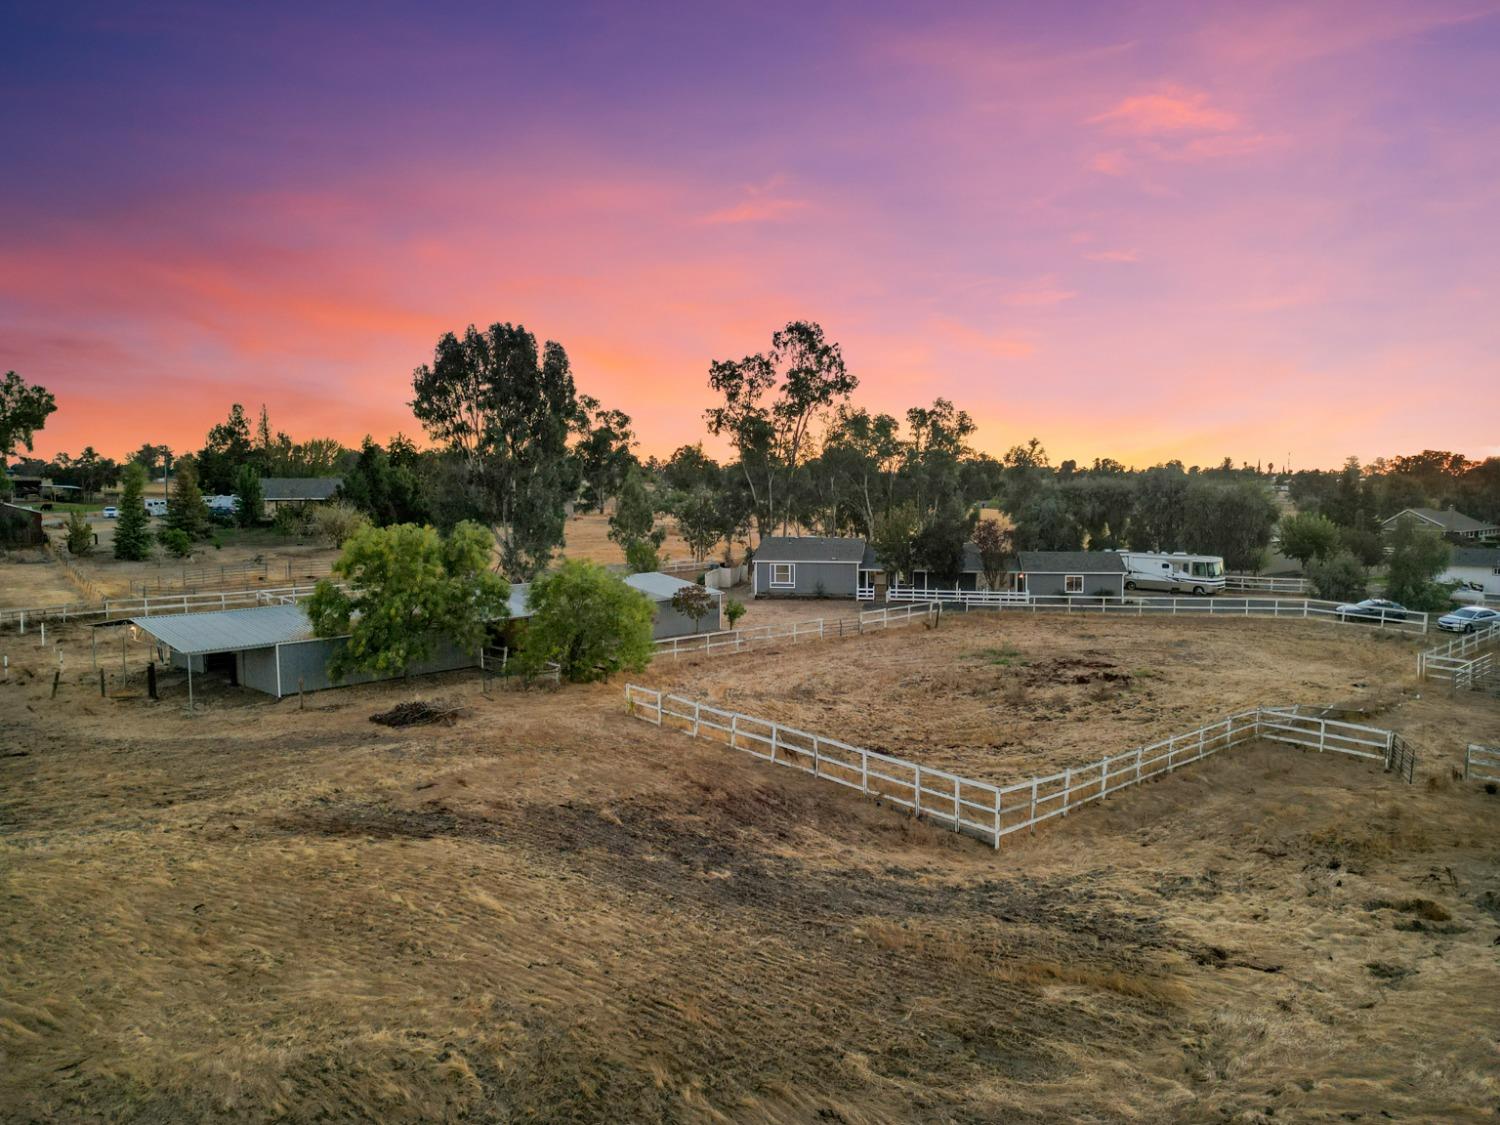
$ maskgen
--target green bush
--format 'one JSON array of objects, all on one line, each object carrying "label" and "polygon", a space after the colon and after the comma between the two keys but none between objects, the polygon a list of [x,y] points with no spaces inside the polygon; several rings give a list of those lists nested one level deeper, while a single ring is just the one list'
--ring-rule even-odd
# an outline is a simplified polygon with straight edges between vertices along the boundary
[{"label": "green bush", "polygon": [[645,596],[597,564],[575,559],[533,581],[528,595],[532,614],[527,626],[520,666],[529,673],[541,673],[549,661],[559,664],[563,678],[577,683],[602,679],[621,669],[640,670],[649,662],[654,652],[652,630],[655,608]]},{"label": "green bush", "polygon": [[746,612],[746,606],[736,599],[728,599],[724,609],[725,616],[731,629],[736,627],[738,621]]},{"label": "green bush", "polygon": [[184,530],[180,528],[168,528],[158,533],[157,540],[170,555],[177,558],[187,558],[192,554],[193,544],[192,537]]},{"label": "green bush", "polygon": [[1365,568],[1354,554],[1346,550],[1341,550],[1326,558],[1312,558],[1305,568],[1307,578],[1316,596],[1321,599],[1344,602],[1360,600],[1367,595],[1368,576]]},{"label": "green bush", "polygon": [[66,529],[66,541],[69,554],[81,556],[90,554],[94,546],[94,532],[86,517],[79,511],[75,510],[70,514]]}]

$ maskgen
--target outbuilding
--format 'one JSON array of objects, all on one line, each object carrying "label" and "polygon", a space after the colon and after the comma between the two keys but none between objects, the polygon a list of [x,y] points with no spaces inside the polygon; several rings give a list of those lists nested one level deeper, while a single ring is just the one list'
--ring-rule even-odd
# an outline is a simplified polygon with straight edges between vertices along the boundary
[{"label": "outbuilding", "polygon": [[757,597],[855,598],[866,581],[873,585],[875,560],[871,553],[866,567],[867,549],[863,538],[804,536],[773,536],[763,538],[755,552],[752,571],[752,594]]},{"label": "outbuilding", "polygon": [[1449,564],[1438,580],[1445,583],[1458,583],[1460,600],[1473,600],[1472,595],[1481,594],[1487,597],[1500,597],[1500,548],[1454,547],[1451,552]]},{"label": "outbuilding", "polygon": [[342,484],[342,477],[311,477],[307,478],[262,478],[261,483],[263,509],[270,515],[283,506],[299,507],[325,503],[335,498]]},{"label": "outbuilding", "polygon": [[[328,662],[348,640],[344,637],[318,638],[302,604],[284,604],[223,611],[135,617],[129,621],[156,640],[166,662],[189,673],[190,697],[193,674],[222,674],[229,682],[279,697],[302,690],[321,690],[335,685],[327,673]],[[449,642],[439,640],[432,658],[409,668],[407,674],[416,675],[478,666],[478,653],[465,653]],[[339,682],[339,687],[395,677],[355,671]]]},{"label": "outbuilding", "polygon": [[1022,551],[1017,553],[1015,588],[1035,597],[1050,596],[1096,596],[1123,597],[1126,568],[1118,553],[1103,551]]}]

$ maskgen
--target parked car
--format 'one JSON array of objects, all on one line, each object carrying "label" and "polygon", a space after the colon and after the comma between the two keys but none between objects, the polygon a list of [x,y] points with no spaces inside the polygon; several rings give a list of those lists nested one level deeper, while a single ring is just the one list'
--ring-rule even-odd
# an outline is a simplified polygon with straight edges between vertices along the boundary
[{"label": "parked car", "polygon": [[1339,619],[1345,621],[1353,619],[1383,621],[1405,621],[1410,614],[1405,607],[1391,600],[1370,598],[1356,603],[1339,605],[1335,611]]},{"label": "parked car", "polygon": [[1462,633],[1471,633],[1482,627],[1500,623],[1500,610],[1479,606],[1466,606],[1439,618],[1437,622],[1438,627],[1446,631]]},{"label": "parked car", "polygon": [[101,515],[104,519],[113,519],[118,518],[119,512],[117,506],[107,506],[102,509]]}]

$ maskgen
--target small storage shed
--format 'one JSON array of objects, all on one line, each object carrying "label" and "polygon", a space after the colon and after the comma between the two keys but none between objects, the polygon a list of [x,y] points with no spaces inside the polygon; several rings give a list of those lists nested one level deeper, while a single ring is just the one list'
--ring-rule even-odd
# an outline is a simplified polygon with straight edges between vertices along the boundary
[{"label": "small storage shed", "polygon": [[[301,690],[318,690],[334,686],[327,673],[327,664],[346,638],[316,638],[302,605],[285,604],[215,612],[136,617],[130,621],[157,641],[172,666],[186,669],[190,676],[205,673],[224,675],[229,682],[279,697]],[[409,669],[410,674],[423,674],[477,666],[477,654],[463,652],[447,642],[440,642],[433,658]],[[350,673],[338,686],[390,678],[367,673]]]},{"label": "small storage shed", "polygon": [[1016,589],[1034,596],[1098,596],[1123,597],[1126,568],[1118,553],[1103,551],[1022,551],[1017,554]]},{"label": "small storage shed", "polygon": [[763,538],[755,553],[752,575],[752,594],[757,597],[800,597],[855,598],[861,586],[861,573],[866,557],[866,542],[859,538],[801,536],[775,536]]},{"label": "small storage shed", "polygon": [[722,628],[722,613],[724,598],[722,591],[701,586],[697,587],[711,598],[711,607],[705,615],[696,621],[690,616],[673,607],[672,600],[682,589],[697,585],[659,572],[645,572],[625,576],[626,584],[646,595],[657,606],[653,629],[653,638],[657,640],[718,631]]},{"label": "small storage shed", "polygon": [[262,478],[261,483],[264,511],[271,513],[283,506],[300,506],[325,503],[337,494],[342,482],[341,477],[319,477],[315,478]]}]

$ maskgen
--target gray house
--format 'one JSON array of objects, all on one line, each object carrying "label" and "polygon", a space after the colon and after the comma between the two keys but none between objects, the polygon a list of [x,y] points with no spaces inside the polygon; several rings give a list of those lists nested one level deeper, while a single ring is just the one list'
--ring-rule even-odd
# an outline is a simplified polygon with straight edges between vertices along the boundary
[{"label": "gray house", "polygon": [[1024,551],[1016,553],[1014,589],[1036,596],[1077,595],[1123,597],[1126,568],[1118,553],[1101,551]]},{"label": "gray house", "polygon": [[1483,522],[1453,509],[1437,509],[1425,507],[1406,508],[1381,522],[1386,531],[1392,531],[1399,522],[1407,521],[1437,530],[1450,537],[1475,541],[1500,535],[1500,526]]},{"label": "gray house", "polygon": [[873,591],[875,577],[880,567],[862,538],[802,536],[780,536],[763,538],[754,556],[751,579],[753,595],[757,597],[803,597],[856,598],[863,587]]},{"label": "gray house", "polygon": [[324,503],[334,498],[341,486],[342,477],[321,477],[317,478],[262,478],[261,483],[264,511],[272,513],[281,506],[299,506]]}]

